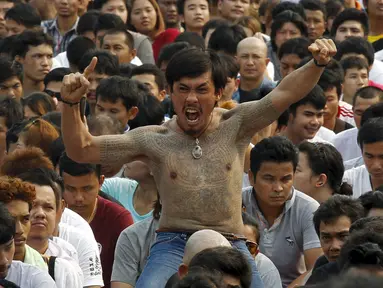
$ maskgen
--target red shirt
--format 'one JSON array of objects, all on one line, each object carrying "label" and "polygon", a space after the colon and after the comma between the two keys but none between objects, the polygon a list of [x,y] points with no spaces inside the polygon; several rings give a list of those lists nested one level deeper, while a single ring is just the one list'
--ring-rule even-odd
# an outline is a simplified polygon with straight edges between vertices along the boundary
[{"label": "red shirt", "polygon": [[166,45],[174,42],[174,41],[180,33],[181,32],[177,29],[173,28],[169,28],[157,36],[152,45],[155,62],[157,62],[158,57],[161,49]]},{"label": "red shirt", "polygon": [[99,246],[100,251],[101,265],[102,265],[104,286],[106,288],[110,288],[110,283],[114,259],[114,254],[117,241],[120,234],[125,228],[133,224],[133,219],[129,211],[115,203],[98,196],[97,210],[93,220],[91,221],[90,225],[93,231],[96,240]]}]

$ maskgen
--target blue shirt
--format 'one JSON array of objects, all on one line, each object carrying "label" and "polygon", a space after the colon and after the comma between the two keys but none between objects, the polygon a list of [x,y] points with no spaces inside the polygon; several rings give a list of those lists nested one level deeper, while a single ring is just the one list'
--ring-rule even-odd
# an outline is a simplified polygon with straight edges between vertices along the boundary
[{"label": "blue shirt", "polygon": [[135,223],[143,220],[152,216],[152,211],[144,215],[138,214],[134,208],[133,200],[135,191],[137,190],[138,184],[136,181],[130,179],[124,178],[120,178],[114,177],[116,178],[109,178],[105,180],[101,188],[102,191],[109,195],[113,197],[122,203],[127,210],[129,210],[132,216]]}]

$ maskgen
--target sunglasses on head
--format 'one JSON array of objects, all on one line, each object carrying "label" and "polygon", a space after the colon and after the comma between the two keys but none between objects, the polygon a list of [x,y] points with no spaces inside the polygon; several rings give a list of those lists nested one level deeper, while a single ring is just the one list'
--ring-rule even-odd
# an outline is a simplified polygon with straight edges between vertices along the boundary
[{"label": "sunglasses on head", "polygon": [[259,251],[258,248],[258,244],[255,242],[247,240],[246,243],[246,245],[250,253],[254,256],[256,256],[257,255]]},{"label": "sunglasses on head", "polygon": [[45,88],[44,92],[53,98],[54,96],[58,101],[62,101],[61,94],[60,92],[56,92],[46,89]]}]

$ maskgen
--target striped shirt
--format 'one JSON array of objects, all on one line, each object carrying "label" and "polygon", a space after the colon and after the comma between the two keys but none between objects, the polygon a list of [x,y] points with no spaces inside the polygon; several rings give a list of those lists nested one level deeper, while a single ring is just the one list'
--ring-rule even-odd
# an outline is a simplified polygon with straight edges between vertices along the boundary
[{"label": "striped shirt", "polygon": [[58,27],[57,18],[53,19],[44,21],[40,24],[43,28],[45,33],[49,34],[53,39],[54,45],[54,56],[56,56],[62,52],[66,51],[68,44],[77,36],[76,31],[77,26],[79,19],[78,17],[76,21],[72,28],[70,28],[63,36],[60,32]]}]

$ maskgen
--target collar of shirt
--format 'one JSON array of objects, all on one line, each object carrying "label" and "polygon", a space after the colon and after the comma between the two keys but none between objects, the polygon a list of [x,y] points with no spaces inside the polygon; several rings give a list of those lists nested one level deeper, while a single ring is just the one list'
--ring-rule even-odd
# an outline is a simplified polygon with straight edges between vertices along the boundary
[{"label": "collar of shirt", "polygon": [[[59,31],[57,20],[57,16],[56,18],[52,20],[49,24],[47,28],[49,31],[56,30],[58,33]],[[74,30],[76,30],[79,20],[79,17],[77,17],[77,19],[75,23],[65,34],[66,34],[73,31]]]},{"label": "collar of shirt", "polygon": [[284,214],[285,214],[290,210],[293,205],[295,201],[296,195],[295,190],[296,189],[292,188],[291,193],[291,198],[285,202],[284,208],[282,212],[277,218],[274,222],[272,226],[270,227],[265,217],[261,211],[259,207],[257,202],[255,189],[253,187],[252,192],[253,202],[256,209],[256,211],[257,217],[259,221],[257,222],[262,226],[261,228],[262,230],[267,229],[274,229],[278,226],[282,219]]}]

